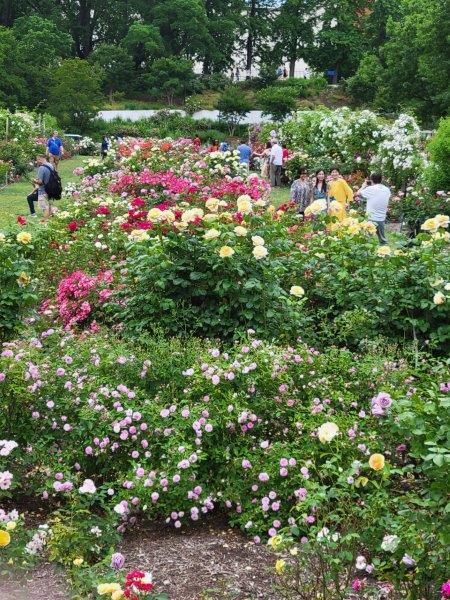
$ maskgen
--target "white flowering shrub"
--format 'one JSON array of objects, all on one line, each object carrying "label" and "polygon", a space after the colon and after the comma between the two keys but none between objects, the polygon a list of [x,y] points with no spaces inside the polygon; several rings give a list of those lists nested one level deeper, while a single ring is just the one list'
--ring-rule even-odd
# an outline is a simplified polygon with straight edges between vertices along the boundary
[{"label": "white flowering shrub", "polygon": [[206,154],[203,159],[197,162],[194,169],[204,173],[206,169],[211,175],[228,175],[233,177],[247,174],[247,169],[245,164],[240,163],[240,156],[237,150],[223,152],[219,151]]},{"label": "white flowering shrub", "polygon": [[99,153],[99,144],[95,143],[93,139],[87,136],[85,136],[78,142],[77,146],[77,150],[79,154],[87,156],[92,156]]},{"label": "white flowering shrub", "polygon": [[417,175],[424,166],[425,158],[422,147],[419,127],[414,117],[405,114],[401,114],[394,123],[383,127],[381,133],[381,141],[376,154],[373,159],[372,164],[381,170],[385,176],[398,185],[407,180]]}]

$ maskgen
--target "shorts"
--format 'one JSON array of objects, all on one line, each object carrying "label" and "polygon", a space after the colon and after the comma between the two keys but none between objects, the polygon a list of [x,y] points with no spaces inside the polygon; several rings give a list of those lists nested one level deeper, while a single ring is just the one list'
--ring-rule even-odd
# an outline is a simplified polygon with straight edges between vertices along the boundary
[{"label": "shorts", "polygon": [[48,195],[44,192],[39,191],[38,194],[38,205],[41,210],[50,212],[51,214],[53,211],[53,207],[52,202],[48,197]]},{"label": "shorts", "polygon": [[55,167],[56,168],[60,160],[60,156],[58,155],[56,155],[50,154],[50,163],[54,165]]}]

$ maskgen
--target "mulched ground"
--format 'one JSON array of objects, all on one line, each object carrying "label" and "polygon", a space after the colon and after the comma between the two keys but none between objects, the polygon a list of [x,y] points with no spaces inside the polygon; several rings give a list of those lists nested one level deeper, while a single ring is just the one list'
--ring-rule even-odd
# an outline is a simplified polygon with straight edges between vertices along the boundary
[{"label": "mulched ground", "polygon": [[[120,549],[126,558],[126,570],[139,569],[152,571],[157,590],[168,593],[170,600],[278,600],[282,598],[273,591],[275,557],[266,547],[253,545],[241,532],[229,528],[224,521],[216,519],[202,523],[185,531],[177,531],[164,525],[149,524],[127,534]],[[0,600],[69,600],[71,596],[65,580],[63,571],[53,564],[43,564],[25,577],[21,575],[13,580],[0,580]]]}]

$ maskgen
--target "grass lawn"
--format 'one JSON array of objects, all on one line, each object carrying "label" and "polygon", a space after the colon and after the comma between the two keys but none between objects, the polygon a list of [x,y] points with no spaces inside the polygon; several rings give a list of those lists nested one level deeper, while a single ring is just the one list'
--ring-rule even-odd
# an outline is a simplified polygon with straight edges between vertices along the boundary
[{"label": "grass lawn", "polygon": [[[28,215],[29,211],[26,196],[31,192],[33,188],[31,183],[24,179],[0,190],[0,230],[16,222],[17,215]],[[62,161],[59,166],[59,171],[62,181],[63,187],[70,181],[75,181],[79,178],[72,174],[74,167],[82,165],[86,157],[80,156],[75,157]],[[35,171],[29,173],[28,177],[31,179],[35,177]],[[39,213],[37,206],[35,210]]]},{"label": "grass lawn", "polygon": [[286,186],[278,187],[272,188],[270,196],[270,201],[276,208],[280,205],[289,201],[290,195],[290,187]]}]

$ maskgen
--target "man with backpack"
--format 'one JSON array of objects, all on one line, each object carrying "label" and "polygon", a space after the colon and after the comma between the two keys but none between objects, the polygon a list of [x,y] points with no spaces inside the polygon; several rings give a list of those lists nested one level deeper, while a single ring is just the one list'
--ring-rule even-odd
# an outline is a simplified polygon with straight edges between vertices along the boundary
[{"label": "man with backpack", "polygon": [[39,208],[43,211],[44,220],[46,220],[54,213],[53,200],[57,200],[61,198],[62,190],[61,180],[54,166],[48,162],[44,155],[37,155],[37,178],[33,181],[37,186],[37,199]]},{"label": "man with backpack", "polygon": [[47,145],[47,151],[50,162],[54,165],[55,169],[57,169],[59,161],[64,153],[64,149],[62,140],[58,136],[58,132],[54,131],[52,135],[48,140]]}]

